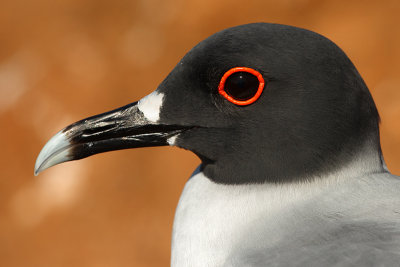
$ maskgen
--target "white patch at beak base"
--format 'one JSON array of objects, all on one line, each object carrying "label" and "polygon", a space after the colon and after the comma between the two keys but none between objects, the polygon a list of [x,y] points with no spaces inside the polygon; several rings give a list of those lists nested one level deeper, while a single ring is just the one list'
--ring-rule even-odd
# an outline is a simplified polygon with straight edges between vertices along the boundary
[{"label": "white patch at beak base", "polygon": [[171,146],[174,146],[176,141],[176,139],[178,136],[179,135],[175,135],[167,139],[167,143]]},{"label": "white patch at beak base", "polygon": [[155,123],[156,121],[157,123],[160,118],[160,111],[162,106],[164,95],[165,94],[155,91],[138,101],[138,109],[144,114],[145,118],[151,122]]}]

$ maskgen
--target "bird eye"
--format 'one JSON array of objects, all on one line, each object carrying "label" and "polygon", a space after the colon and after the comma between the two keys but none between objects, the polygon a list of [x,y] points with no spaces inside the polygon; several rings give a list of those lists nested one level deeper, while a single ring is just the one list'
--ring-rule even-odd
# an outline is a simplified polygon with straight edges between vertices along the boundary
[{"label": "bird eye", "polygon": [[237,105],[248,105],[254,103],[260,96],[263,90],[265,83],[263,78],[261,74],[257,71],[253,69],[245,67],[235,67],[226,72],[221,79],[218,89],[219,93],[225,98],[229,101]]}]

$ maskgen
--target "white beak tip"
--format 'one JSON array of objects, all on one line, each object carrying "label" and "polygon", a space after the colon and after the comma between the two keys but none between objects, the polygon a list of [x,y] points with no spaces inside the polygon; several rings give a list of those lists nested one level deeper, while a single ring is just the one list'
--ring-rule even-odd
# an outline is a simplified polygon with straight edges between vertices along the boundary
[{"label": "white beak tip", "polygon": [[34,175],[37,176],[41,172],[46,169],[57,164],[70,160],[69,152],[71,147],[71,143],[68,140],[64,133],[60,131],[49,140],[42,149],[37,158],[35,165],[34,171]]}]

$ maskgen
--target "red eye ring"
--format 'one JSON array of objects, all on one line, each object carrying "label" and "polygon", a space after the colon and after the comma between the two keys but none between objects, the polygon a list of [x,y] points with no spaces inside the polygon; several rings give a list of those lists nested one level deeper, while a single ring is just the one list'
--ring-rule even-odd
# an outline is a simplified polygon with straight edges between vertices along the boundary
[{"label": "red eye ring", "polygon": [[[261,74],[257,71],[251,68],[245,67],[234,67],[226,72],[221,79],[220,84],[219,82],[218,90],[219,94],[220,94],[229,101],[237,105],[241,105],[242,106],[251,104],[255,102],[260,96],[264,88],[265,82]],[[235,73],[237,72],[247,72],[257,77],[259,84],[256,94],[254,96],[247,100],[237,100],[232,97],[225,92],[224,88],[226,80],[231,74]]]}]

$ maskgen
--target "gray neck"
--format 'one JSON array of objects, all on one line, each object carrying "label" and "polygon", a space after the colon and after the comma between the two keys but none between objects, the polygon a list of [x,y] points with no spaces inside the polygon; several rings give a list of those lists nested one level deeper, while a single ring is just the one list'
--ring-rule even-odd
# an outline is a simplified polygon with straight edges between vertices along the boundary
[{"label": "gray neck", "polygon": [[[366,146],[352,161],[337,171],[323,177],[310,177],[307,181],[279,184],[270,183],[260,184],[229,185],[216,183],[211,180],[202,172],[198,169],[188,181],[181,196],[176,212],[173,229],[171,266],[223,266],[230,257],[231,252],[239,246],[251,247],[251,244],[247,244],[246,234],[260,227],[259,223],[262,222],[264,234],[268,236],[269,243],[281,238],[280,225],[286,220],[290,210],[294,210],[298,206],[308,202],[317,196],[322,194],[326,195],[330,192],[346,187],[345,183],[350,183],[360,177],[373,173],[383,172],[384,170],[379,151],[375,152]],[[296,218],[289,218],[289,220],[296,220]]]}]

